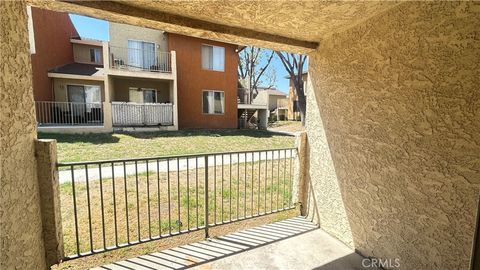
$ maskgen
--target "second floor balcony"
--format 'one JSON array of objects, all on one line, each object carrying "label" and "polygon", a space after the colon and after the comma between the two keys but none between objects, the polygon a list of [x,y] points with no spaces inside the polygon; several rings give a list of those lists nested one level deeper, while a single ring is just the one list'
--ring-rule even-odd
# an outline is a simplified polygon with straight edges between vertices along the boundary
[{"label": "second floor balcony", "polygon": [[109,46],[109,56],[110,68],[117,70],[140,72],[172,73],[172,53],[168,52],[159,51],[154,47],[146,47],[138,48],[128,47],[130,48],[123,47]]}]

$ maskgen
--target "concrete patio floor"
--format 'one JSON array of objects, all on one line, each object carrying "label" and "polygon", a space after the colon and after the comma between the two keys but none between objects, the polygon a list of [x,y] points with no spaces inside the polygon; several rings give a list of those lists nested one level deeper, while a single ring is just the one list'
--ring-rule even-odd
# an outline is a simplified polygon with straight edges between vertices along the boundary
[{"label": "concrete patio floor", "polygon": [[364,258],[302,217],[297,217],[245,230],[187,245],[181,246],[94,268],[96,270],[140,270],[163,269],[257,269],[317,269],[321,270],[338,269],[368,269],[361,266]]}]

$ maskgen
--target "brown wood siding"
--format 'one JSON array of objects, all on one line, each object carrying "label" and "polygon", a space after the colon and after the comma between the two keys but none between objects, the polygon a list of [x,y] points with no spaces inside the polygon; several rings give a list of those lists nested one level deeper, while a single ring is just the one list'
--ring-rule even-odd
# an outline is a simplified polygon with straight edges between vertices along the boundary
[{"label": "brown wood siding", "polygon": [[35,47],[36,53],[31,55],[33,82],[34,99],[37,101],[48,101],[53,100],[53,95],[52,82],[48,75],[48,70],[58,66],[64,65],[73,62],[73,52],[70,37],[79,36],[67,13],[51,11],[32,7],[32,15],[35,43]]},{"label": "brown wood siding", "polygon": [[[237,128],[237,74],[238,56],[236,52],[237,45],[235,45],[173,34],[169,34],[168,39],[169,50],[176,51],[177,67],[178,110],[179,126],[180,129],[193,128]],[[220,46],[225,48],[225,72],[202,70],[201,59],[201,48],[202,44]],[[222,115],[215,115],[203,114],[202,109],[202,90],[220,90],[225,92],[225,113]]]}]

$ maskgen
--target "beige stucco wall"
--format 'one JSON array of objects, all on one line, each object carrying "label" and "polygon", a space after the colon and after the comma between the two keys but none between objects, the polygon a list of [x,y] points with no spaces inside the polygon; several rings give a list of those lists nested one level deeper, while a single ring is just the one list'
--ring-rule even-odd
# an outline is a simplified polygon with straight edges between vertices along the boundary
[{"label": "beige stucco wall", "polygon": [[262,91],[260,91],[257,95],[252,101],[252,104],[267,105],[268,103],[268,94],[266,92]]},{"label": "beige stucco wall", "polygon": [[42,224],[40,214],[34,143],[36,138],[34,104],[27,27],[27,17],[25,4],[20,1],[4,1],[0,3],[2,12],[0,19],[0,37],[1,45],[0,54],[1,58],[0,67],[1,72],[0,81],[1,90],[0,99],[0,155],[1,159],[0,170],[0,269],[46,269],[42,236]]},{"label": "beige stucco wall", "polygon": [[62,102],[68,102],[67,87],[69,85],[96,85],[100,86],[101,89],[102,101],[105,101],[104,81],[90,80],[82,80],[72,79],[54,78],[53,80],[53,84],[55,101]]},{"label": "beige stucco wall", "polygon": [[168,52],[168,46],[167,37],[163,31],[159,30],[141,27],[136,26],[127,24],[122,24],[113,22],[109,22],[109,31],[110,39],[109,43],[110,47],[110,53],[113,54],[116,59],[123,59],[124,61],[128,61],[128,40],[137,40],[141,41],[152,42],[156,44],[156,52]]},{"label": "beige stucco wall", "polygon": [[258,95],[255,98],[252,102],[254,104],[256,104],[267,105],[267,106],[269,110],[273,110],[277,108],[277,100],[285,98],[285,96],[275,95],[270,95],[265,91],[259,91]]},{"label": "beige stucco wall", "polygon": [[[71,45],[73,45],[73,49],[74,61],[78,63],[93,64],[99,65],[103,65],[103,50],[102,46],[97,46],[82,44],[77,44],[75,43]],[[90,49],[93,49],[91,48],[98,49],[100,52],[100,63],[96,63],[91,61],[90,54]]]},{"label": "beige stucco wall", "polygon": [[321,227],[364,255],[382,258],[400,258],[401,269],[468,269],[475,225],[475,217],[480,185],[480,46],[479,38],[480,20],[480,5],[473,3],[419,3],[407,2],[381,15],[323,41],[316,53],[312,54],[309,70],[312,89],[307,98],[307,128],[310,156],[309,174],[315,195],[310,197],[310,214],[316,213]]},{"label": "beige stucco wall", "polygon": [[277,100],[282,99],[286,98],[284,97],[286,96],[274,95],[269,95],[269,99],[268,104],[269,110],[275,110],[277,107]]}]

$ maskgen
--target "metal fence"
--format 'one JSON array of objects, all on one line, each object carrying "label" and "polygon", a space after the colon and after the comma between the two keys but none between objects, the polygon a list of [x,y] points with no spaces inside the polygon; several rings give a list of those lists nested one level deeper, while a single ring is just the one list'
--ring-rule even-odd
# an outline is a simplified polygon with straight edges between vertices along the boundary
[{"label": "metal fence", "polygon": [[98,253],[198,230],[204,230],[206,238],[210,227],[296,208],[292,199],[293,161],[297,154],[296,148],[264,150],[145,158],[66,163],[59,163],[62,222],[66,260]]},{"label": "metal fence", "polygon": [[173,125],[173,104],[137,103],[112,102],[112,108],[113,126],[146,126],[159,125],[166,126]]},{"label": "metal fence", "polygon": [[171,64],[171,52],[163,52],[157,51],[154,47],[150,48],[150,47],[142,49],[136,48],[129,48],[123,47],[109,46],[111,59],[110,58],[111,68],[132,71],[137,71],[160,72],[169,73],[172,71]]},{"label": "metal fence", "polygon": [[102,103],[85,103],[65,102],[43,101],[35,101],[36,113],[36,119],[39,126],[60,126],[83,125],[103,125],[104,119]]}]

